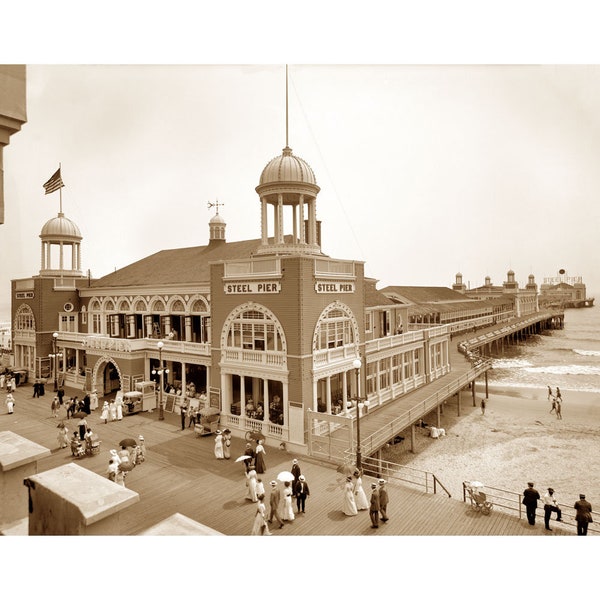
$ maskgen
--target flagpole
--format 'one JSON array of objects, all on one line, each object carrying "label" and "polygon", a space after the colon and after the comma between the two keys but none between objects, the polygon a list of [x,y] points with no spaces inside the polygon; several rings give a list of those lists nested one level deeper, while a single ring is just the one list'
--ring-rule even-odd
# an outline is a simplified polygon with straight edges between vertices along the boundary
[{"label": "flagpole", "polygon": [[[60,189],[59,188],[60,198],[60,214],[64,213],[63,212],[62,207],[62,185]],[[59,161],[59,170],[61,170],[61,164]],[[62,171],[61,173],[61,178],[62,176]]]}]

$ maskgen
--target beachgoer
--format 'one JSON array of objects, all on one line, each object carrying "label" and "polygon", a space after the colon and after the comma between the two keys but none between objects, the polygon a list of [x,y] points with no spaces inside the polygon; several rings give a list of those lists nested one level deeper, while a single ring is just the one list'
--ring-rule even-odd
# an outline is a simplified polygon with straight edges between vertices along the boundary
[{"label": "beachgoer", "polygon": [[548,387],[548,401],[551,401],[554,397],[552,390],[550,386],[546,386]]},{"label": "beachgoer", "polygon": [[482,398],[481,401],[480,405],[481,407],[481,411],[482,415],[485,415],[486,403],[486,402],[485,398]]},{"label": "beachgoer", "polygon": [[556,411],[557,407],[557,400],[553,395],[552,399],[552,403],[551,408],[549,412],[551,415],[551,413]]},{"label": "beachgoer", "polygon": [[577,512],[575,517],[577,524],[577,535],[587,536],[588,524],[593,521],[592,516],[592,506],[585,498],[585,494],[579,494],[579,500],[573,505]]},{"label": "beachgoer", "polygon": [[562,420],[562,402],[557,397],[556,402],[556,413],[557,419]]},{"label": "beachgoer", "polygon": [[371,494],[369,514],[372,523],[371,528],[378,528],[379,524],[379,514],[380,508],[379,491],[376,483],[371,483]]},{"label": "beachgoer", "polygon": [[543,497],[544,507],[544,517],[545,529],[551,531],[550,525],[550,520],[552,512],[556,512],[557,514],[556,521],[562,521],[561,514],[561,510],[558,506],[557,498],[554,495],[554,489],[550,487],[547,492]]},{"label": "beachgoer", "polygon": [[540,494],[534,487],[534,482],[528,482],[528,487],[523,493],[523,498],[522,502],[526,507],[527,518],[530,525],[535,525],[537,502],[540,498]]}]

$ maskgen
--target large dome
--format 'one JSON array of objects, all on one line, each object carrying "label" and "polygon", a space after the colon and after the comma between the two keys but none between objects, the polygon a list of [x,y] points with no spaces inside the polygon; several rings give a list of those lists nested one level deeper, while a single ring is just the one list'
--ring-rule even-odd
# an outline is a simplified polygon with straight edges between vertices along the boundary
[{"label": "large dome", "polygon": [[65,217],[63,213],[58,213],[58,216],[48,221],[42,228],[40,238],[71,239],[81,240],[82,238],[81,232],[75,223],[69,219]]},{"label": "large dome", "polygon": [[306,161],[293,155],[291,148],[286,146],[283,150],[281,156],[276,157],[269,162],[263,170],[260,179],[259,185],[282,182],[297,182],[317,185],[315,176],[313,171]]}]

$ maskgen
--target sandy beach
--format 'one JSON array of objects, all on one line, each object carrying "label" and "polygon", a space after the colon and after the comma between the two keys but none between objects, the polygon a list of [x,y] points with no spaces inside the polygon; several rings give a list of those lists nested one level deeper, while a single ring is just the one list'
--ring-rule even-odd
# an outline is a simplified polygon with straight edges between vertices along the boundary
[{"label": "sandy beach", "polygon": [[[416,453],[409,452],[407,440],[388,449],[384,458],[434,473],[455,497],[462,497],[462,482],[466,480],[478,480],[490,486],[520,493],[529,481],[533,481],[541,494],[551,485],[560,503],[572,506],[580,493],[585,493],[595,510],[600,509],[600,462],[597,458],[600,435],[600,393],[563,391],[562,420],[558,420],[554,413],[550,414],[551,404],[547,399],[547,389],[500,387],[490,386],[485,415],[482,415],[479,403],[485,392],[484,385],[476,386],[477,406],[473,407],[471,392],[463,392],[461,396],[461,417],[457,416],[457,401],[449,401],[441,418],[441,426],[446,429],[446,436],[439,439],[433,439],[424,435],[417,435]],[[436,424],[432,414],[430,424]]]}]

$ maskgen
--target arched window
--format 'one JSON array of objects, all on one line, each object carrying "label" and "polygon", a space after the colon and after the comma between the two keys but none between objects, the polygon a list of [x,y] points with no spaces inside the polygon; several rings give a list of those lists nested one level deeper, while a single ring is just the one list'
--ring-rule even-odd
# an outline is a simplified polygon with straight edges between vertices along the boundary
[{"label": "arched window", "polygon": [[339,305],[333,305],[326,310],[322,315],[317,325],[315,340],[315,350],[324,350],[353,344],[357,342],[355,334],[355,324],[349,310]]},{"label": "arched window", "polygon": [[280,326],[272,316],[258,307],[253,307],[252,309],[239,312],[231,321],[226,337],[226,347],[247,350],[285,352],[285,344]]},{"label": "arched window", "polygon": [[23,304],[18,309],[15,318],[15,331],[35,331],[35,319],[33,311],[29,305]]}]

